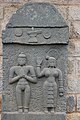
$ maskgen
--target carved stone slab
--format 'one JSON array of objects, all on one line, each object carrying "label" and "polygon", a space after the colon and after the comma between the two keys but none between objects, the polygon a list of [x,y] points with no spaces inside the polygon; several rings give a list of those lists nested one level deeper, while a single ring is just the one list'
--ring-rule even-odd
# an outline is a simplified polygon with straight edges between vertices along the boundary
[{"label": "carved stone slab", "polygon": [[45,120],[47,119],[62,120],[66,120],[66,101],[67,79],[67,59],[68,53],[67,55],[68,35],[68,27],[66,23],[55,7],[47,3],[29,3],[27,4],[26,4],[18,10],[16,12],[12,17],[6,27],[6,29],[3,33],[2,38],[3,36],[3,104],[2,108],[3,114],[2,116],[3,120],[7,119],[11,120],[16,119],[16,120],[29,119],[41,119]]}]

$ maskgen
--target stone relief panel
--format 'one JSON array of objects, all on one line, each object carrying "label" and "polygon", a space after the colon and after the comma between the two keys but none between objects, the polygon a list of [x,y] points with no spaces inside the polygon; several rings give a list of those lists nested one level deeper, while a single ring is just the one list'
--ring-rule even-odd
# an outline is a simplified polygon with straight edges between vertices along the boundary
[{"label": "stone relief panel", "polygon": [[[4,75],[5,73],[4,80],[4,96],[6,100],[4,102],[4,111],[11,111],[16,112],[14,111],[33,112],[43,112],[47,110],[48,112],[53,110],[55,112],[61,111],[65,111],[66,107],[65,101],[65,90],[67,85],[66,84],[66,71],[65,69],[66,57],[67,50],[66,52],[66,47],[65,45],[63,50],[63,45],[58,46],[58,45],[51,46],[47,45],[39,46],[31,46],[31,49],[29,45],[23,45],[15,44],[11,46],[12,45],[7,44],[7,46],[4,46],[4,51],[6,48],[6,52],[4,54],[4,58],[3,63],[5,64]],[[42,77],[38,77],[37,71],[38,67],[37,69],[38,61],[41,66],[40,69],[40,71],[44,71],[45,69],[45,75]],[[17,59],[21,59],[23,58],[17,58],[20,56],[27,56],[27,57],[26,61],[23,68],[18,62],[20,61]],[[51,70],[53,69],[49,68],[49,59],[50,57],[53,65],[53,61],[55,61],[54,64],[56,63],[53,68],[54,69],[53,72]],[[48,85],[49,84],[45,85],[48,78],[52,83],[52,87],[48,88],[47,90]],[[43,97],[45,92],[49,93],[49,89],[50,89],[50,91],[51,95],[49,96]],[[18,76],[20,75],[21,78],[18,78],[13,84],[9,84],[12,82],[10,81],[16,80],[14,79]],[[20,93],[23,93],[18,95],[17,96],[16,98],[16,94],[18,94],[17,90],[18,86],[20,86]],[[61,81],[60,83],[59,73],[61,71]],[[60,90],[61,88],[62,93],[64,92],[64,94],[61,95],[63,96],[60,96]],[[48,101],[47,97],[50,97],[52,100]],[[18,81],[25,81],[21,83],[23,84],[21,85],[19,85],[20,82]],[[48,102],[51,106],[50,110],[48,106]],[[23,100],[27,102],[24,102],[26,105],[26,107],[23,103]],[[25,76],[28,77],[28,73],[30,78],[25,78]],[[21,51],[24,51],[24,55],[23,53],[20,54]],[[35,72],[32,73],[32,69],[34,69]],[[28,97],[24,100],[24,96]],[[19,97],[22,98],[22,102],[19,98]],[[44,99],[42,98],[45,98],[45,105],[44,103]],[[28,83],[26,84],[24,86],[24,83]],[[30,92],[27,93],[27,90],[28,91]],[[10,73],[10,71],[11,71],[13,72]],[[16,73],[16,74],[13,73],[17,72]],[[24,94],[23,95],[23,96],[20,95]],[[22,108],[22,109],[20,108],[21,106]],[[65,48],[65,53],[64,51]],[[24,62],[23,60],[21,61]],[[52,98],[54,97],[55,99]],[[18,105],[17,103],[18,100]],[[47,105],[46,103],[47,100]],[[10,53],[10,57],[9,55]],[[29,72],[30,70],[31,72]],[[10,74],[9,76],[9,72]],[[5,77],[6,75],[6,79]],[[53,79],[49,79],[51,78]],[[53,80],[54,78],[54,82]],[[60,87],[60,89],[58,88]],[[64,89],[64,91],[62,90]],[[26,89],[26,93],[25,92]],[[49,102],[51,101],[51,103]],[[30,66],[32,67],[29,67]],[[33,84],[34,83],[36,84]],[[53,87],[54,86],[56,87]],[[60,86],[61,85],[61,87]]]}]

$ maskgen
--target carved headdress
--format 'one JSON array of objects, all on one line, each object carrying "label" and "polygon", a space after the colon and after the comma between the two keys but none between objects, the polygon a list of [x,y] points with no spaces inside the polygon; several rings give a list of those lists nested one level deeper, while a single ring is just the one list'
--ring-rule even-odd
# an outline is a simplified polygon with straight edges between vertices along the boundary
[{"label": "carved headdress", "polygon": [[55,64],[54,68],[55,66],[56,68],[56,59],[54,57],[46,56],[46,60],[48,60],[48,67],[49,65],[49,61],[53,61]]},{"label": "carved headdress", "polygon": [[18,57],[22,58],[26,58],[27,56],[22,52],[21,52]]}]

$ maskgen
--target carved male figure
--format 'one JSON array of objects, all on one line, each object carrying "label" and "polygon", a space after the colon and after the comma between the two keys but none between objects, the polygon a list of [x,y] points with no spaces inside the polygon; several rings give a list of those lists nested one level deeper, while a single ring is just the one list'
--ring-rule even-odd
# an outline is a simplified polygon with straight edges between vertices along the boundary
[{"label": "carved male figure", "polygon": [[46,58],[48,61],[48,67],[44,68],[41,72],[40,69],[42,61],[38,58],[37,61],[37,73],[38,77],[44,77],[42,76],[46,77],[46,79],[43,85],[43,89],[44,103],[44,108],[45,112],[54,112],[54,110],[56,106],[57,96],[58,86],[56,80],[57,77],[59,84],[58,82],[59,86],[59,96],[63,96],[63,86],[62,73],[60,69],[56,68],[56,59],[53,57],[51,57],[47,56]]},{"label": "carved male figure", "polygon": [[[18,59],[18,66],[15,66],[11,67],[10,71],[9,82],[11,84],[15,83],[16,82],[17,82],[16,89],[16,98],[18,107],[18,111],[21,112],[25,111],[23,112],[28,112],[29,108],[30,96],[30,89],[29,82],[34,83],[36,83],[37,82],[34,69],[33,66],[27,65],[26,66],[27,59],[25,54],[24,53],[20,53],[22,54],[19,54]],[[23,99],[22,97],[23,95]]]}]

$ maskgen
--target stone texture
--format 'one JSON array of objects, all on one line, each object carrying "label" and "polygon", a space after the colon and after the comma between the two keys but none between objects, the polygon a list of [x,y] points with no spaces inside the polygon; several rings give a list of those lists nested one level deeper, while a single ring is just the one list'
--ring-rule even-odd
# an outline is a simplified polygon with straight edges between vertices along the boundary
[{"label": "stone texture", "polygon": [[[75,76],[76,72],[75,74],[75,67],[76,69],[75,62],[75,58],[73,57],[68,57],[68,81],[70,81],[76,79]],[[72,87],[73,87],[73,86],[72,85]]]},{"label": "stone texture", "polygon": [[0,3],[3,3],[3,0],[0,0]]},{"label": "stone texture", "polygon": [[76,72],[76,78],[79,82],[80,80],[80,57],[76,57],[76,70],[75,68]]},{"label": "stone texture", "polygon": [[80,112],[80,95],[77,95],[77,111]]},{"label": "stone texture", "polygon": [[[2,110],[2,95],[0,95],[0,113]],[[1,120],[1,115],[0,118]]]},{"label": "stone texture", "polygon": [[77,5],[79,5],[80,4],[80,0],[68,0],[68,4]]},{"label": "stone texture", "polygon": [[80,13],[79,15],[80,11],[80,6],[70,6],[69,9],[69,19],[74,20],[80,20]]},{"label": "stone texture", "polygon": [[14,120],[14,119],[17,120],[19,119],[20,120],[35,120],[33,119],[37,120],[35,119],[40,120],[40,119],[49,120],[50,119],[51,120],[55,119],[53,120],[66,120],[66,114],[65,113],[61,113],[47,114],[45,115],[44,113],[40,113],[36,112],[36,114],[34,113],[25,114],[24,112],[24,114],[16,113],[9,113],[11,114],[7,113],[3,113],[2,116],[2,118],[5,120],[11,120],[9,119]]},{"label": "stone texture", "polygon": [[75,21],[71,20],[73,21],[70,20],[68,21],[67,22],[69,26],[69,38],[72,39],[79,39],[80,37],[80,26],[79,28],[80,24],[80,21]]},{"label": "stone texture", "polygon": [[74,56],[75,56],[75,43],[77,43],[75,39],[71,39],[69,40],[68,53],[69,53],[68,56],[71,56],[69,57]]},{"label": "stone texture", "polygon": [[[37,27],[60,27],[65,26],[63,27],[68,27],[66,23],[59,13],[55,7],[54,8],[47,3],[41,4],[40,3],[38,7],[38,3],[36,3],[31,6],[31,4],[30,2],[27,6],[30,8],[26,8],[26,3],[22,8],[21,8],[15,12],[17,13],[13,15],[8,24],[7,27],[15,27],[22,26],[26,26],[30,27],[33,26],[33,27],[37,25]],[[23,17],[23,18],[21,17],[22,15]],[[34,6],[36,5],[37,7]],[[46,9],[43,9],[44,8]],[[25,10],[26,9],[26,12]]]},{"label": "stone texture", "polygon": [[2,81],[3,75],[2,72],[3,74],[2,65],[2,56],[0,56],[0,93],[2,93]]},{"label": "stone texture", "polygon": [[67,98],[67,112],[71,112],[75,111],[75,107],[76,103],[75,96],[70,96],[70,94]]},{"label": "stone texture", "polygon": [[18,3],[16,2],[20,3],[18,2],[23,2],[23,0],[4,0],[4,2],[15,2]]},{"label": "stone texture", "polygon": [[[72,21],[71,21],[67,19],[68,20],[66,20],[69,27],[69,39],[72,39],[73,37],[73,28]],[[67,16],[68,16],[68,15],[67,14]]]},{"label": "stone texture", "polygon": [[69,42],[68,50],[70,58],[72,55],[72,57],[76,56],[74,57],[79,57],[80,55],[80,43],[79,39],[70,39]]},{"label": "stone texture", "polygon": [[3,19],[4,15],[3,17],[3,8],[0,4],[0,19]]},{"label": "stone texture", "polygon": [[9,4],[7,5],[3,5],[4,7],[4,18],[2,22],[1,21],[2,26],[2,30],[4,30],[6,26],[6,25],[9,21],[13,13],[15,13],[15,11],[22,5],[20,4],[19,4],[15,5],[17,4],[11,5],[13,4]]},{"label": "stone texture", "polygon": [[73,113],[71,114],[67,114],[67,120],[80,120],[80,113]]},{"label": "stone texture", "polygon": [[[51,2],[55,4],[67,4],[68,2],[68,0],[58,0],[60,1],[56,0],[49,0],[51,1],[45,0],[46,1],[42,0],[39,0],[39,2]],[[33,0],[29,0],[30,2],[34,2],[35,1]],[[38,1],[36,0],[35,0],[36,3]]]},{"label": "stone texture", "polygon": [[2,23],[0,21],[0,39],[2,36]]},{"label": "stone texture", "polygon": [[[67,20],[68,16],[67,13],[68,15],[68,6],[66,5],[67,6],[60,5],[56,5],[56,9],[57,7],[60,13],[63,17],[64,18],[66,19],[64,20]],[[67,22],[68,21],[66,21],[66,22]]]},{"label": "stone texture", "polygon": [[74,38],[80,38],[80,21],[75,21],[72,23],[73,29],[73,30],[72,33],[73,31],[72,36]]},{"label": "stone texture", "polygon": [[[71,80],[68,80],[68,89],[67,93],[75,93],[73,94],[78,93],[79,95],[80,91],[80,80],[75,80],[77,79],[73,80],[75,79]],[[77,86],[77,87],[76,88],[76,86]]]},{"label": "stone texture", "polygon": [[0,38],[0,57],[2,54],[2,38]]}]

